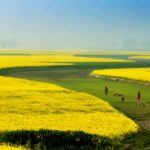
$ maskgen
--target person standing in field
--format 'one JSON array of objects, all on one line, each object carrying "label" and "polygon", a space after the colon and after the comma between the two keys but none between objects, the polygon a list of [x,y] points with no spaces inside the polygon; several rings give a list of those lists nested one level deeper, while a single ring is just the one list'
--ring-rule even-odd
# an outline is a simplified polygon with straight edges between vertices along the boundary
[{"label": "person standing in field", "polygon": [[142,100],[141,99],[141,93],[142,92],[138,91],[137,98],[138,101]]},{"label": "person standing in field", "polygon": [[123,97],[122,95],[121,100],[124,101],[125,99],[124,95]]},{"label": "person standing in field", "polygon": [[104,91],[105,95],[109,94],[108,93],[108,88],[109,87],[105,86]]}]

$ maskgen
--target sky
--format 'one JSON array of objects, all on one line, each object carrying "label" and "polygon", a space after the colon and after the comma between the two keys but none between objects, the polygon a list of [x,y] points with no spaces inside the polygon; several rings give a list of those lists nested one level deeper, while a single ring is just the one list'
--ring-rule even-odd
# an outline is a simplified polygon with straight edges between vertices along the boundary
[{"label": "sky", "polygon": [[150,0],[0,0],[0,48],[21,49],[73,49],[104,50],[150,50]]}]

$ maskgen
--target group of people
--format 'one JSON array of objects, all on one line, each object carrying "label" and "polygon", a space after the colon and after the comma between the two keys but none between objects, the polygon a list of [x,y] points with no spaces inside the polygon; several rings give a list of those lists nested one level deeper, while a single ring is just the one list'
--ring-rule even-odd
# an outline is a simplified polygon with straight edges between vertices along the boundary
[{"label": "group of people", "polygon": [[[113,96],[117,96],[121,97],[121,100],[124,101],[125,100],[125,96],[123,94],[119,93],[115,92],[117,93],[113,93]],[[141,93],[142,92],[138,91],[136,99],[139,101],[141,100]],[[104,89],[104,94],[107,95],[109,90],[108,91],[108,87],[106,85]]]}]

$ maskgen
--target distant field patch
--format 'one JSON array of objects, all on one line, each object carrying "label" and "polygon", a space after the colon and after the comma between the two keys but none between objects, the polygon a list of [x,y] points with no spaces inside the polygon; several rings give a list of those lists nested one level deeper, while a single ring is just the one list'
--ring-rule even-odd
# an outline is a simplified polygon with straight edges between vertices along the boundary
[{"label": "distant field patch", "polygon": [[141,56],[130,56],[129,59],[141,59],[150,60],[150,55],[145,55]]},{"label": "distant field patch", "polygon": [[45,55],[44,56],[42,55],[30,55],[32,56],[28,55],[30,56],[0,56],[0,68],[4,68],[19,67],[37,66],[59,66],[74,65],[71,63],[67,63],[52,61],[51,58]]},{"label": "distant field patch", "polygon": [[121,69],[108,69],[98,70],[94,70],[92,73],[92,75],[105,76],[117,77],[121,78],[125,78],[135,80],[146,81],[150,81],[150,68],[125,68],[125,69],[123,68]]},{"label": "distant field patch", "polygon": [[30,81],[26,80],[7,77],[0,77],[0,125],[0,132],[20,130],[35,130],[44,129],[66,131],[68,130],[73,131],[82,131],[86,133],[99,135],[110,138],[117,137],[127,134],[131,132],[135,132],[139,129],[136,123],[119,112],[113,108],[106,102],[100,99],[90,95],[84,93],[80,93],[68,90],[60,87],[53,84],[49,84],[38,82]]},{"label": "distant field patch", "polygon": [[130,62],[127,60],[118,59],[106,58],[102,58],[84,57],[80,57],[72,55],[29,55],[25,56],[13,55],[0,55],[0,68],[20,67],[37,66],[61,66],[70,65],[74,65],[74,63],[81,62]]}]

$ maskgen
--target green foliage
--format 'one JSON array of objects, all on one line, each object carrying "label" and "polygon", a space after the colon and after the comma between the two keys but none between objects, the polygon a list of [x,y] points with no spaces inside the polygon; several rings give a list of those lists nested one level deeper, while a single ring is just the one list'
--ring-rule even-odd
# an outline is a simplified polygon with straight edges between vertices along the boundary
[{"label": "green foliage", "polygon": [[20,130],[16,131],[8,131],[3,133],[2,132],[0,136],[1,142],[5,142],[9,144],[22,145],[31,149],[46,149],[50,147],[56,146],[60,147],[61,146],[66,147],[70,146],[79,147],[89,147],[93,149],[113,149],[117,148],[117,149],[121,148],[121,140],[117,139],[112,139],[105,137],[100,137],[102,136],[88,134],[81,131],[74,132],[70,131],[44,130],[40,130],[36,131],[32,130],[33,131],[27,130]]}]

